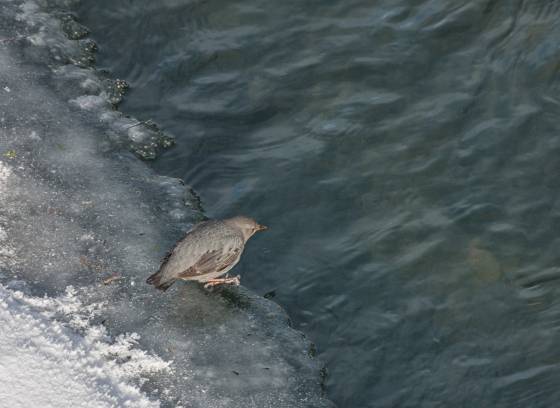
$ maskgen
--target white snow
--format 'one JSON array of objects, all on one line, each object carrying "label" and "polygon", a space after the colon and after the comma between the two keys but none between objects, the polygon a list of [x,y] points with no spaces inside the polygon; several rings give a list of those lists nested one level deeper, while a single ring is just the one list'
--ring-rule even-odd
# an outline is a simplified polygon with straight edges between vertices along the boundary
[{"label": "white snow", "polygon": [[5,190],[7,183],[8,178],[11,174],[11,171],[9,167],[1,162],[0,163],[0,194],[2,194]]},{"label": "white snow", "polygon": [[[5,220],[0,214],[0,267],[8,265],[13,258],[15,254],[13,247],[6,242],[8,237],[7,233],[4,226]],[[6,194],[8,186],[8,180],[12,173],[9,167],[0,161],[0,196],[4,196]],[[0,200],[0,204],[2,203]]]},{"label": "white snow", "polygon": [[107,108],[108,104],[105,98],[101,96],[91,95],[83,95],[69,101],[73,104],[84,110],[99,110],[103,108]]},{"label": "white snow", "polygon": [[[82,306],[76,297],[76,291],[70,287],[62,298],[39,298],[27,296],[20,292],[10,290],[0,284],[0,374],[0,406],[16,408],[39,407],[159,407],[159,402],[151,401],[130,381],[144,373],[168,369],[168,364],[133,347],[137,339],[135,335],[121,336],[112,344],[108,343],[105,329],[101,326],[90,326],[89,321],[96,308]],[[55,318],[59,316],[65,319],[69,318],[71,322],[64,324]],[[118,364],[111,356],[128,362]],[[84,335],[77,334],[79,329]]]}]

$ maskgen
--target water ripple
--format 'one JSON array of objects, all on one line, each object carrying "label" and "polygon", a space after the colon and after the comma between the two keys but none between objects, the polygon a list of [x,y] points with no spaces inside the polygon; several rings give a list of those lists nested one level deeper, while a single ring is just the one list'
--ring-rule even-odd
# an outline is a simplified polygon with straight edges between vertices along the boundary
[{"label": "water ripple", "polygon": [[[276,299],[314,340],[329,368],[328,393],[342,407],[549,407],[557,405],[560,314],[559,232],[560,228],[560,128],[560,42],[560,1],[475,1],[406,0],[306,2],[257,0],[250,3],[177,1],[156,3],[144,0],[125,6],[107,0],[84,1],[82,12],[101,45],[100,61],[131,82],[132,91],[123,108],[136,116],[154,118],[179,137],[179,148],[169,151],[156,167],[163,172],[185,178],[200,194],[210,217],[244,212],[273,227],[249,247],[240,265],[244,283],[262,293],[275,289]],[[115,38],[124,45],[115,49]]]}]

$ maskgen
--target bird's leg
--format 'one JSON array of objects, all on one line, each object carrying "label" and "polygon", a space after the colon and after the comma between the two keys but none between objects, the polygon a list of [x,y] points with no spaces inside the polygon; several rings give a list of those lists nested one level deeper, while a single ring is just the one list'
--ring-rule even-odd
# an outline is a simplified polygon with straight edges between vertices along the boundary
[{"label": "bird's leg", "polygon": [[206,289],[219,285],[225,284],[229,284],[237,286],[239,286],[240,282],[240,277],[238,274],[237,276],[230,278],[229,277],[223,278],[210,279],[205,283],[204,288]]}]

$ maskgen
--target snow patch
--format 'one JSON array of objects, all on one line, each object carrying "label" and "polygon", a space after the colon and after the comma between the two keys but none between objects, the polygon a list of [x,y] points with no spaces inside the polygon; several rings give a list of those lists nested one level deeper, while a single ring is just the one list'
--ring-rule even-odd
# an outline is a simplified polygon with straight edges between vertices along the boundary
[{"label": "snow patch", "polygon": [[[6,243],[8,236],[4,226],[5,222],[5,218],[0,215],[0,268],[8,266],[13,264],[13,259],[15,255],[15,251],[12,246]],[[8,187],[8,182],[9,178],[12,174],[11,169],[7,165],[0,161],[0,198],[5,197]],[[0,200],[0,205],[3,205],[2,200]]]},{"label": "snow patch", "polygon": [[10,290],[0,285],[0,357],[0,401],[10,401],[9,406],[14,408],[36,406],[74,407],[78,406],[97,407],[159,407],[159,402],[149,400],[139,389],[138,384],[142,383],[142,375],[169,369],[169,363],[135,348],[139,337],[135,334],[120,335],[112,344],[103,326],[94,326],[89,323],[101,305],[97,304],[83,306],[77,297],[77,291],[71,287],[59,298],[41,298],[28,296],[21,292]]},{"label": "snow patch", "polygon": [[42,139],[37,132],[38,131],[32,130],[29,136],[29,137],[31,140],[38,141],[42,140]]},{"label": "snow patch", "polygon": [[69,101],[71,103],[79,107],[80,109],[94,111],[100,110],[107,107],[107,102],[105,98],[101,96],[89,95],[83,95]]},{"label": "snow patch", "polygon": [[5,189],[7,185],[7,182],[8,178],[11,174],[12,173],[10,168],[2,162],[0,162],[0,193],[5,192]]}]

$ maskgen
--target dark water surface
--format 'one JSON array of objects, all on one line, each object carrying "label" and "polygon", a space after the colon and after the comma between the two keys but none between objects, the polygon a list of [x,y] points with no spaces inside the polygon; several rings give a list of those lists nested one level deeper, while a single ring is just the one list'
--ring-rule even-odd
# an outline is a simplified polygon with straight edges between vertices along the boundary
[{"label": "dark water surface", "polygon": [[178,145],[155,163],[157,171],[186,179],[201,195],[207,214],[215,218],[244,212],[272,228],[251,242],[239,267],[243,283],[261,294],[275,289],[276,299],[317,344],[319,355],[329,366],[328,394],[341,407],[555,407],[560,399],[560,1],[379,0],[293,1],[84,0],[79,15],[100,45],[99,65],[130,82],[132,89],[121,109],[144,119],[151,118],[178,137]]}]

